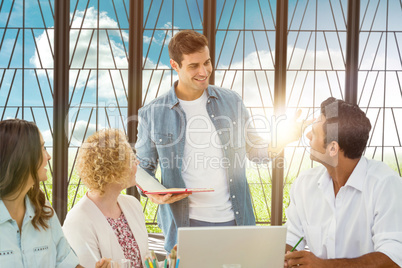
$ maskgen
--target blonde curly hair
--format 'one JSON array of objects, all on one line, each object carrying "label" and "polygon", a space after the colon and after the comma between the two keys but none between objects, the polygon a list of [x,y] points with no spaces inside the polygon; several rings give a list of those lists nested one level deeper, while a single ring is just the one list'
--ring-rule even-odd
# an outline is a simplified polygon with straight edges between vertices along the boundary
[{"label": "blonde curly hair", "polygon": [[134,155],[132,149],[127,141],[125,134],[121,131],[116,129],[105,129],[97,132],[90,136],[82,145],[77,158],[76,169],[83,183],[91,190],[99,191],[102,196],[104,194],[105,188],[108,184],[115,183],[126,185],[131,168],[131,160]]}]

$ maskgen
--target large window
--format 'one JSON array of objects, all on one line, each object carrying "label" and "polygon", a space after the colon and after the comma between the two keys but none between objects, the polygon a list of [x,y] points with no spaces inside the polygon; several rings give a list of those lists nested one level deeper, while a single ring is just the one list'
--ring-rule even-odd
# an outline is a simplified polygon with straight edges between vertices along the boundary
[{"label": "large window", "polygon": [[[169,90],[178,75],[170,68],[167,46],[173,34],[179,30],[188,29],[204,32],[203,0],[144,0],[142,40],[129,40],[129,26],[130,0],[70,0],[70,24],[69,113],[66,118],[61,118],[69,127],[66,133],[69,144],[69,171],[66,178],[56,178],[68,180],[68,208],[72,207],[86,191],[74,169],[76,157],[83,140],[97,130],[108,127],[123,129],[127,134],[129,47],[135,42],[143,42],[142,87],[134,89],[142,91],[142,103],[145,104]],[[21,118],[36,122],[43,133],[47,148],[52,154],[53,138],[53,100],[54,90],[53,85],[54,41],[54,0],[43,1],[29,0],[7,0],[0,3],[0,119]],[[402,60],[400,44],[402,37],[402,2],[398,0],[362,0],[360,11],[359,74],[358,103],[368,115],[373,126],[368,148],[365,153],[367,157],[382,160],[401,174],[402,147],[400,138],[402,110]],[[288,25],[286,100],[287,114],[292,116],[298,108],[303,109],[302,118],[311,118],[317,114],[320,103],[329,96],[345,99],[345,79],[347,20],[347,0],[289,0]],[[275,0],[216,1],[215,46],[215,84],[235,91],[240,94],[251,115],[257,119],[266,118],[265,122],[272,123],[274,108],[276,17],[277,4]],[[257,165],[249,163],[247,171],[257,223],[269,224],[271,220],[271,205],[272,165]],[[284,211],[289,203],[288,197],[291,184],[301,171],[317,165],[309,159],[308,144],[305,137],[298,142],[291,144],[285,149],[284,184]],[[150,231],[160,231],[155,227],[157,206],[142,197],[143,205]],[[42,185],[50,201],[52,193],[52,162],[50,162],[49,180]],[[255,127],[261,127],[261,120],[255,120]]]}]

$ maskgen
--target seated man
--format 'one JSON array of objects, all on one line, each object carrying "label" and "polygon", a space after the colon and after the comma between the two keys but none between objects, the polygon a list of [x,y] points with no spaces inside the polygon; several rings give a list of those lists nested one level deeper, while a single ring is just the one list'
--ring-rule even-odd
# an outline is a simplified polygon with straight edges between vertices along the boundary
[{"label": "seated man", "polygon": [[[309,158],[324,165],[309,170],[301,174],[294,183],[290,195],[290,205],[287,211],[287,242],[285,260],[285,267],[301,266],[306,267],[398,267],[402,265],[402,180],[398,175],[382,162],[370,160],[362,156],[368,140],[371,127],[369,120],[359,107],[334,98],[330,98],[321,103],[321,115],[313,125],[312,130],[307,135],[310,141],[311,153]],[[301,251],[288,252],[303,237],[303,241],[296,248]],[[310,251],[303,250],[307,244]]]}]

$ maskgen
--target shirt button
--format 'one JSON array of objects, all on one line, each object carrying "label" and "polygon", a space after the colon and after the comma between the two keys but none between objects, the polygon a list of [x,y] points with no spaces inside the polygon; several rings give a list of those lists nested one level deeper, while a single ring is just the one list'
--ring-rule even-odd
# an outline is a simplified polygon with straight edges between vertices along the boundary
[{"label": "shirt button", "polygon": [[234,200],[235,196],[235,195],[233,195],[232,197]]},{"label": "shirt button", "polygon": [[228,147],[226,146],[224,148],[226,151]]},{"label": "shirt button", "polygon": [[218,132],[220,136],[222,133],[221,131]]},{"label": "shirt button", "polygon": [[237,216],[239,213],[237,210],[236,212]]},{"label": "shirt button", "polygon": [[159,142],[162,142],[162,139],[159,139]]},{"label": "shirt button", "polygon": [[230,179],[230,183],[231,182],[234,180]]},{"label": "shirt button", "polygon": [[210,103],[210,100],[206,101],[209,103]]},{"label": "shirt button", "polygon": [[236,125],[236,122],[234,121],[233,120],[233,124]]},{"label": "shirt button", "polygon": [[212,113],[211,117],[214,118],[214,115]]}]

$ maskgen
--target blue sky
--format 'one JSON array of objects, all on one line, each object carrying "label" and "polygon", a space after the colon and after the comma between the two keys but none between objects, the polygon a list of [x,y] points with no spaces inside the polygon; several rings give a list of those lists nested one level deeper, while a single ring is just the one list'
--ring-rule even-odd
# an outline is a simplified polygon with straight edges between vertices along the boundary
[{"label": "blue sky", "polygon": [[[70,96],[74,107],[82,101],[89,107],[94,107],[96,103],[107,108],[99,110],[98,127],[108,127],[105,111],[112,120],[111,125],[122,127],[123,123],[119,116],[127,113],[126,109],[119,110],[113,107],[117,105],[126,106],[127,71],[128,35],[128,19],[122,0],[115,0],[116,14],[111,1],[100,1],[101,7],[96,6],[98,1],[83,1],[71,0],[72,27],[69,53],[74,56],[71,63],[70,82]],[[345,25],[347,1],[326,1],[290,0],[289,6],[288,65],[289,69],[287,89],[288,105],[305,107],[316,106],[329,95],[342,98],[344,85],[344,65],[346,41]],[[231,88],[243,95],[246,106],[252,107],[272,106],[274,81],[273,64],[275,41],[274,25],[276,13],[275,1],[240,0],[236,1],[217,1],[217,23],[216,68],[216,84]],[[14,117],[18,108],[9,108],[4,112],[3,106],[22,106],[40,106],[33,109],[39,126],[51,145],[49,125],[43,105],[52,106],[52,50],[49,46],[53,39],[53,20],[49,1],[40,0],[43,17],[36,0],[25,0],[25,26],[35,28],[25,30],[25,42],[23,43],[23,31],[15,28],[23,26],[22,13],[22,0],[16,0],[11,16],[7,21],[12,1],[5,0],[0,15],[0,38],[4,38],[0,54],[0,79],[4,76],[0,91],[0,114],[6,117]],[[367,112],[372,122],[387,127],[385,145],[400,146],[395,130],[402,131],[401,121],[394,125],[394,118],[402,118],[402,109],[387,110],[384,124],[381,111],[376,108],[384,106],[384,87],[387,91],[385,102],[386,107],[402,107],[402,95],[401,91],[402,71],[400,48],[402,42],[401,5],[399,0],[390,0],[387,10],[387,1],[375,1],[361,0],[361,15],[360,54],[361,62],[359,78],[360,105],[372,107]],[[179,0],[171,1],[154,0],[150,6],[151,0],[144,2],[144,20],[145,26],[143,55],[146,69],[156,69],[144,71],[143,83],[145,103],[166,91],[176,77],[170,70],[167,44],[172,34],[172,29],[202,29],[202,0]],[[91,108],[80,111],[76,128],[77,146],[90,120],[89,130],[93,131],[96,125],[95,114],[89,120]],[[98,12],[100,28],[107,28],[99,33],[100,52],[98,61],[96,47],[97,33],[92,30],[97,24]],[[382,127],[378,127],[378,131],[373,134],[373,144],[382,145]],[[13,85],[14,70],[6,70],[13,52],[10,68],[33,68],[32,70],[16,71]],[[68,122],[72,125],[77,114],[73,108]],[[24,117],[31,119],[31,109],[25,108]],[[255,114],[264,114],[264,109],[252,108]],[[94,68],[98,65],[106,70],[97,72],[88,68]],[[52,123],[52,109],[47,109],[48,115]],[[316,28],[320,31],[315,35],[310,32]],[[39,51],[40,59],[35,48],[35,41]],[[8,27],[6,34],[4,28],[8,20]],[[81,25],[87,29],[79,32]],[[87,49],[92,36],[92,46]],[[385,61],[388,72],[384,74]],[[387,28],[392,32],[382,33]],[[389,49],[385,55],[385,44]],[[368,33],[370,29],[378,32]],[[117,31],[119,25],[123,30]],[[243,68],[247,71],[236,71]],[[299,28],[304,32],[298,33]],[[238,31],[245,29],[245,33]]]}]

